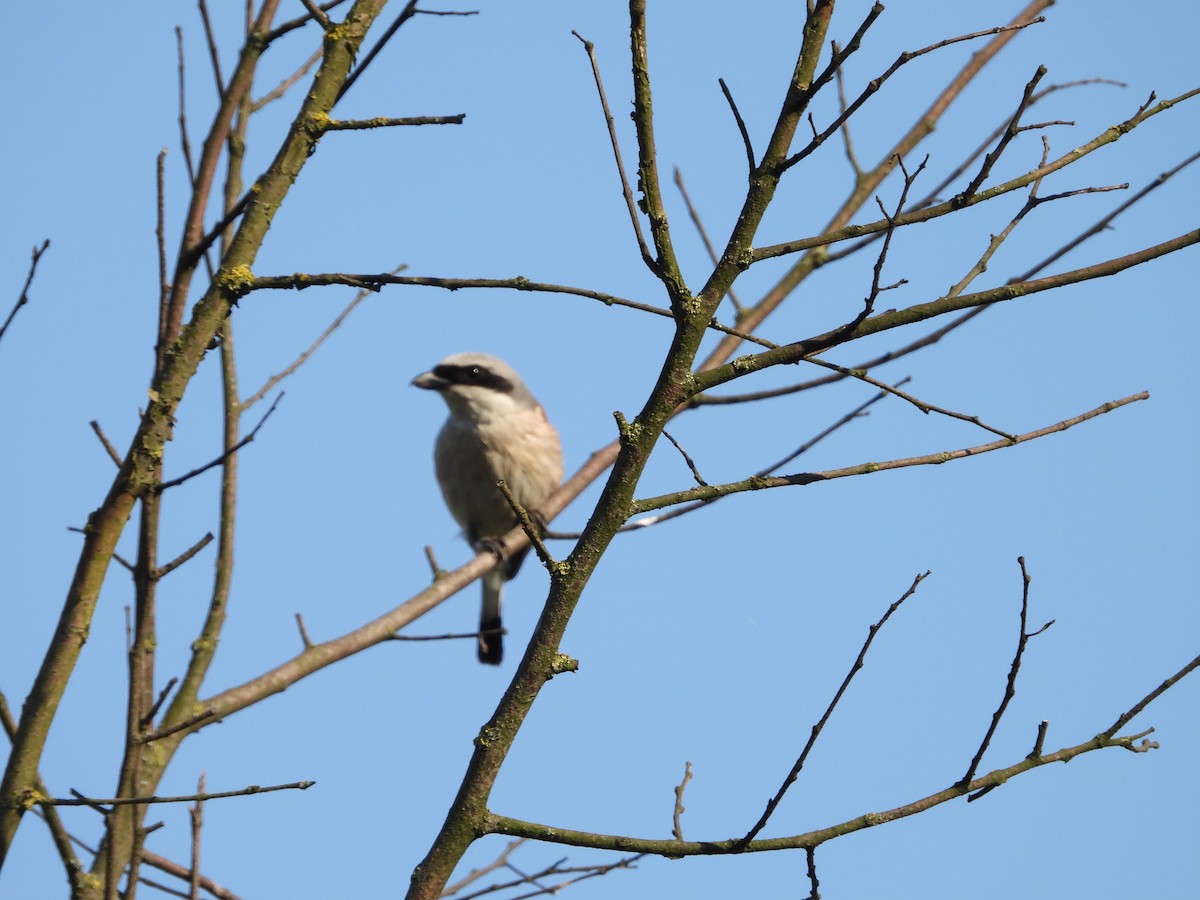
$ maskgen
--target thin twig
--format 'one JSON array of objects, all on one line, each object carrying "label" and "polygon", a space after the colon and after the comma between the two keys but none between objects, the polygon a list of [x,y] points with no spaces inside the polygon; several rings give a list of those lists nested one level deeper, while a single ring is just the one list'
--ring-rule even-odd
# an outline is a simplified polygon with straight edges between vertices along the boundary
[{"label": "thin twig", "polygon": [[927,403],[906,392],[875,379],[862,371],[849,369],[816,357],[807,357],[806,361],[867,383],[904,400],[926,414],[935,413],[974,424],[987,431],[1010,440],[1015,440],[1015,436],[1011,433],[991,426],[981,421],[979,417],[961,413]]},{"label": "thin twig", "polygon": [[[674,314],[669,310],[590,289],[533,281],[521,276],[510,278],[453,278],[426,276],[405,276],[390,274],[310,273],[297,273],[292,275],[256,276],[248,289],[286,289],[303,290],[310,287],[332,285],[346,285],[376,292],[384,285],[428,286],[453,291],[464,289],[507,289],[531,292],[561,293],[599,301],[608,306],[619,306],[674,320]],[[777,346],[772,342],[713,321],[708,322],[707,328],[772,349]]]},{"label": "thin twig", "polygon": [[366,130],[385,127],[433,125],[462,124],[466,113],[452,115],[438,116],[388,117],[376,117],[358,120],[330,120],[321,127],[326,131]]},{"label": "thin twig", "polygon": [[977,192],[1008,145],[1021,130],[1019,126],[1020,120],[1033,101],[1037,85],[1047,72],[1046,66],[1039,66],[1034,75],[1026,85],[1017,108],[1004,130],[995,148],[986,155],[979,171],[960,195],[964,199],[972,196]]},{"label": "thin twig", "polygon": [[208,532],[181,554],[166,564],[155,569],[153,575],[154,579],[161,579],[188,561],[208,545],[214,538],[212,533]]},{"label": "thin twig", "polygon": [[[768,475],[805,453],[829,436],[852,421],[866,414],[868,408],[888,396],[887,390],[879,393],[847,413],[779,461],[757,472],[756,477]],[[642,517],[623,525],[617,532],[624,533],[657,525],[691,512],[717,501],[709,500],[683,505],[659,514]],[[582,533],[548,532],[545,537],[554,539],[577,540],[582,537]],[[905,377],[894,386],[900,386],[910,381],[912,377]]]},{"label": "thin twig", "polygon": [[704,486],[708,484],[700,474],[694,461],[681,445],[670,433],[663,429],[662,433],[671,443],[680,454],[691,472],[697,484]]},{"label": "thin twig", "polygon": [[165,324],[167,320],[167,306],[170,293],[170,287],[167,280],[168,276],[166,247],[165,242],[165,161],[167,150],[164,146],[158,153],[156,159],[156,224],[155,233],[159,275],[159,303],[157,341],[155,358],[159,359],[165,349],[166,338],[165,331]]},{"label": "thin twig", "polygon": [[28,303],[28,292],[34,278],[38,262],[51,244],[47,238],[40,247],[35,246],[32,251],[32,257],[30,267],[24,284],[17,301],[0,328],[0,339],[4,335],[19,310]]},{"label": "thin twig", "polygon": [[161,483],[153,488],[159,493],[179,485],[224,462],[254,440],[258,432],[277,407],[286,392],[280,392],[271,406],[252,430],[232,447],[213,460],[178,477]]},{"label": "thin twig", "polygon": [[584,38],[577,31],[572,30],[572,34],[582,43],[589,59],[602,108],[630,220],[643,260],[653,271],[657,269],[657,264],[644,238],[637,207],[624,166],[614,122],[606,96],[596,56],[594,43]]},{"label": "thin twig", "polygon": [[864,475],[916,466],[936,465],[1011,447],[1069,429],[1084,422],[1132,403],[1149,399],[1149,393],[1143,391],[1102,405],[1079,415],[1014,437],[986,444],[949,451],[941,451],[921,456],[875,462],[869,462],[821,472],[767,477],[752,477],[742,481],[696,488],[635,501],[631,512],[635,515],[683,503],[706,500],[743,492],[792,486],[802,486],[844,477]]},{"label": "thin twig", "polygon": [[304,77],[315,63],[323,57],[323,48],[319,48],[296,70],[289,76],[281,81],[277,86],[250,104],[250,112],[254,113],[270,103],[283,97],[291,87],[298,83],[300,79]]},{"label": "thin twig", "polygon": [[[1035,632],[1026,632],[1031,578],[1027,570],[1024,556],[1018,558],[1023,584],[1018,641],[1006,683],[1005,691],[1000,704],[994,714],[988,729],[966,773],[959,783],[963,785],[970,784],[973,780],[984,755],[1010,701],[1015,695],[1015,686],[1023,655],[1028,642],[1031,638],[1043,632],[1055,623],[1052,619]],[[967,798],[971,800],[976,799],[977,795]]]},{"label": "thin twig", "polygon": [[1029,756],[1035,759],[1040,758],[1043,752],[1044,744],[1049,724],[1048,720],[1042,720],[1039,726],[1034,746]]},{"label": "thin twig", "polygon": [[724,79],[719,77],[718,82],[724,96],[733,114],[743,142],[748,164],[748,172],[752,174],[756,167],[756,157],[746,125],[734,99]]},{"label": "thin twig", "polygon": [[91,420],[89,424],[111,459],[118,468],[122,465],[123,460],[116,448],[107,438],[97,420]]},{"label": "thin twig", "polygon": [[525,839],[518,839],[508,843],[502,852],[489,864],[480,868],[471,870],[463,879],[445,887],[442,892],[441,897],[450,897],[456,894],[464,888],[491,872],[506,866],[508,859],[515,850],[527,841]]},{"label": "thin twig", "polygon": [[[342,311],[305,351],[300,354],[289,366],[269,378],[261,388],[240,404],[240,408],[243,412],[256,404],[273,388],[300,368],[345,321],[358,305],[373,292],[368,288],[361,288]],[[400,264],[388,274],[395,275],[407,269],[407,264]]]},{"label": "thin twig", "polygon": [[204,29],[206,41],[208,48],[218,97],[222,97],[226,93],[219,60],[218,47],[207,5],[207,0],[199,0],[198,6]]},{"label": "thin twig", "polygon": [[676,839],[680,841],[684,840],[681,823],[681,819],[684,812],[683,799],[686,786],[692,777],[692,763],[687,760],[682,781],[674,788],[675,800],[673,812],[673,833]]},{"label": "thin twig", "polygon": [[265,787],[254,785],[238,790],[175,796],[123,797],[98,799],[85,796],[76,791],[72,791],[76,796],[72,798],[42,798],[34,801],[37,805],[48,806],[83,806],[98,808],[125,805],[171,803],[203,801],[287,790],[306,790],[317,783],[311,780],[305,780],[296,782]]},{"label": "thin twig", "polygon": [[1151,703],[1179,681],[1200,666],[1200,656],[1197,656],[1173,675],[1168,678],[1117,719],[1109,728],[1102,732],[1101,736],[1110,740],[1114,735],[1147,707]]},{"label": "thin twig", "polygon": [[536,513],[532,514],[518,502],[507,484],[503,480],[499,480],[496,485],[515,515],[540,560],[551,572],[557,564],[549,552],[541,537],[544,527],[533,520]]},{"label": "thin twig", "polygon": [[1025,22],[969,33],[946,39],[927,46],[919,50],[902,52],[887,70],[870,81],[867,86],[854,101],[844,108],[837,118],[805,147],[785,160],[782,166],[783,171],[790,168],[808,156],[842,127],[844,123],[904,65],[920,57],[953,44],[1020,30],[1046,20],[1043,15]]},{"label": "thin twig", "polygon": [[[203,800],[197,799],[194,806],[189,810],[189,814],[191,830],[191,869],[189,883],[189,900],[199,900],[200,880],[199,875],[201,851],[201,837],[203,818]],[[197,795],[202,797],[205,793],[205,773],[201,772],[198,780]]]},{"label": "thin twig", "polygon": [[140,726],[144,729],[148,727],[152,722],[154,717],[174,686],[178,683],[178,677],[172,677],[163,688],[153,704],[140,721]]},{"label": "thin twig", "polygon": [[322,29],[327,32],[331,30],[332,26],[332,22],[322,9],[321,9],[311,0],[300,0],[308,11],[312,19],[315,20]]},{"label": "thin twig", "polygon": [[412,18],[416,13],[417,0],[408,0],[397,17],[381,35],[378,40],[348,75],[337,94],[337,101],[341,99],[351,88],[362,74],[374,60],[403,24]]},{"label": "thin twig", "polygon": [[[690,218],[696,228],[712,264],[716,266],[719,261],[719,257],[714,246],[711,241],[697,209],[693,203],[684,183],[681,170],[677,165],[674,169],[674,182],[686,207]],[[743,307],[731,284],[726,294],[735,308],[735,313],[740,314]]]},{"label": "thin twig", "polygon": [[868,635],[855,661],[820,719],[812,728],[810,736],[797,760],[773,798],[768,803],[761,817],[740,841],[747,846],[764,827],[790,787],[797,779],[809,754],[813,748],[822,731],[856,674],[863,666],[866,655],[876,636],[888,620],[908,598],[914,594],[919,586],[931,573],[927,571],[917,575],[907,590],[891,604],[879,620],[869,628]]},{"label": "thin twig", "polygon": [[820,900],[819,883],[816,870],[815,861],[815,847],[806,847],[807,866],[807,870],[810,886],[809,900]]},{"label": "thin twig", "polygon": [[297,612],[294,615],[303,644],[306,649],[310,648],[314,645],[308,633],[301,613]]}]

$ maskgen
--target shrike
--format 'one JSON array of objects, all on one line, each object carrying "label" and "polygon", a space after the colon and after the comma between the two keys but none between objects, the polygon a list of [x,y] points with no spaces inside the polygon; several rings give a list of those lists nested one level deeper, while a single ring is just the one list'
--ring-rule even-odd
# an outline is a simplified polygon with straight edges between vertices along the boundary
[{"label": "shrike", "polygon": [[[437,436],[434,455],[436,475],[446,505],[474,550],[495,549],[492,541],[504,535],[519,523],[496,483],[503,480],[520,506],[533,511],[561,484],[563,469],[559,438],[544,411],[513,369],[501,359],[482,353],[469,352],[451,355],[412,381],[413,386],[439,392],[449,408],[449,416]],[[496,665],[502,660],[501,605],[502,585],[516,574],[530,548],[526,547],[502,558],[495,568],[484,576],[478,655],[480,662]]]}]

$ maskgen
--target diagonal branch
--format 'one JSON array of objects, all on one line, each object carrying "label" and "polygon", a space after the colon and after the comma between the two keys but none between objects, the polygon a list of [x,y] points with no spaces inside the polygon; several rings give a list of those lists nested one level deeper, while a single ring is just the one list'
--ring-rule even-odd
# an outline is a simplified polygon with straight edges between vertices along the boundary
[{"label": "diagonal branch", "polygon": [[902,596],[892,603],[877,622],[869,628],[868,635],[855,661],[818,722],[812,727],[810,736],[801,753],[777,792],[768,802],[763,814],[741,841],[745,845],[749,845],[766,825],[789,788],[797,779],[809,754],[815,745],[823,729],[857,673],[863,667],[866,656],[877,634],[905,601],[915,593],[921,582],[929,576],[930,571],[917,575],[912,583]]},{"label": "diagonal branch", "polygon": [[17,301],[0,328],[0,337],[1,339],[19,310],[28,303],[28,292],[34,278],[38,262],[50,245],[50,240],[46,239],[40,247],[34,246],[32,253],[31,264],[24,284]]}]

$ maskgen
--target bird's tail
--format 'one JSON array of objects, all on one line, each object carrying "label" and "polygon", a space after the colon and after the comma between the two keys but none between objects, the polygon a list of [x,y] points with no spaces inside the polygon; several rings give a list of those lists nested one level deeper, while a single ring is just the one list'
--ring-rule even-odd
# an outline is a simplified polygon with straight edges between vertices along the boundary
[{"label": "bird's tail", "polygon": [[483,576],[482,600],[478,644],[478,658],[481,663],[496,665],[501,663],[503,654],[501,608],[503,585],[506,579],[506,574],[503,566],[499,566]]}]

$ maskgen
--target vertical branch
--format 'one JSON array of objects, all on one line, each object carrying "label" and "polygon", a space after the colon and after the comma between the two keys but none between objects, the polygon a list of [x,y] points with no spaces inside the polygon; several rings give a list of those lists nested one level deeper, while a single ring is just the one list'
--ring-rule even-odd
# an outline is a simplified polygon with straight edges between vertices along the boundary
[{"label": "vertical branch", "polygon": [[1017,647],[1010,668],[1002,701],[993,715],[990,725],[965,775],[959,784],[965,786],[970,784],[994,735],[1011,699],[1015,696],[1015,686],[1023,655],[1029,639],[1043,632],[1055,623],[1052,619],[1035,632],[1027,632],[1029,593],[1031,578],[1027,570],[1024,557],[1019,557],[1018,562],[1021,570],[1023,586]]},{"label": "vertical branch", "polygon": [[[201,841],[203,818],[203,800],[197,799],[193,807],[189,810],[191,830],[191,869],[189,879],[189,900],[199,900]],[[198,781],[197,794],[202,796],[205,792],[206,784],[205,775],[202,771]]]},{"label": "vertical branch", "polygon": [[683,314],[688,292],[678,266],[671,240],[669,225],[665,210],[658,170],[654,132],[652,95],[649,71],[646,24],[646,0],[630,0],[631,39],[634,100],[634,119],[638,140],[638,183],[643,195],[643,210],[648,218],[656,255],[652,268],[667,289],[673,311],[679,316]]}]

